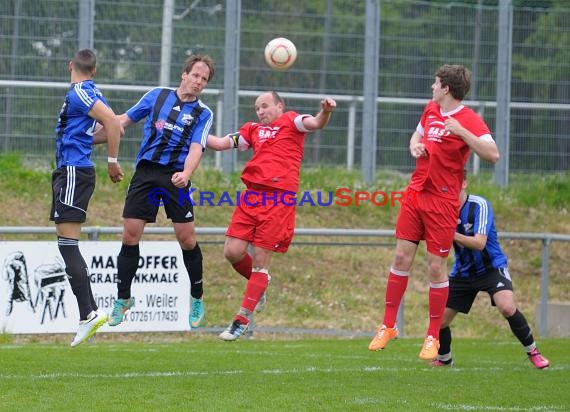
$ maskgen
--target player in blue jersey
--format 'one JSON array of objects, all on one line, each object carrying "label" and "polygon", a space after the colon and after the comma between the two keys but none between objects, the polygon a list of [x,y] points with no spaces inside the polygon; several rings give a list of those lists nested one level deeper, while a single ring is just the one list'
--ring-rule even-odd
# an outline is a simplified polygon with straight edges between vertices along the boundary
[{"label": "player in blue jersey", "polygon": [[455,260],[450,275],[450,289],[440,332],[440,345],[437,359],[432,362],[432,366],[452,366],[451,342],[452,340],[450,324],[458,312],[468,314],[478,292],[483,291],[489,294],[492,305],[497,307],[501,314],[506,318],[513,333],[522,344],[532,365],[540,370],[549,367],[549,362],[538,350],[530,327],[525,317],[515,306],[512,281],[507,268],[507,258],[500,246],[494,221],[494,214],[489,202],[484,197],[466,193],[467,182],[464,178],[460,195],[461,209],[453,244],[455,255]]},{"label": "player in blue jersey", "polygon": [[107,320],[107,314],[98,308],[93,296],[88,275],[88,269],[78,247],[81,225],[85,222],[88,204],[95,187],[95,172],[94,165],[90,158],[94,142],[94,131],[99,122],[107,134],[108,174],[113,182],[122,181],[123,173],[117,160],[119,149],[121,127],[117,117],[93,82],[96,71],[96,57],[93,51],[86,49],[77,52],[68,65],[71,76],[71,85],[63,103],[55,130],[56,138],[56,168],[52,175],[52,205],[49,219],[55,222],[59,249],[64,261],[72,290],[78,302],[80,323],[77,333],[70,346],[75,346],[89,339]]},{"label": "player in blue jersey", "polygon": [[109,318],[109,324],[114,327],[123,321],[125,312],[134,306],[135,300],[131,293],[131,287],[139,262],[139,245],[146,223],[155,222],[159,207],[163,205],[167,216],[173,223],[175,234],[182,250],[183,260],[189,275],[191,288],[189,323],[191,329],[199,327],[204,318],[202,253],[196,239],[193,206],[189,198],[192,175],[199,165],[213,121],[213,111],[198,98],[214,74],[214,62],[208,55],[191,55],[184,64],[178,89],[158,87],[149,91],[132,107],[125,113],[119,116],[122,126],[127,127],[145,118],[143,139],[136,160],[136,169],[129,186],[123,212],[124,223],[121,249],[118,258],[118,295]]}]

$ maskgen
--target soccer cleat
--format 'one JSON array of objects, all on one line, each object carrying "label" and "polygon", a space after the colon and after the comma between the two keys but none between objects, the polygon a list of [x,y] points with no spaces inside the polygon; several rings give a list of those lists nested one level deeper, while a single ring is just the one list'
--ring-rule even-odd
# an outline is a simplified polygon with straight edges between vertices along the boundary
[{"label": "soccer cleat", "polygon": [[399,332],[395,324],[393,328],[389,328],[384,325],[381,325],[378,330],[376,334],[370,343],[368,349],[372,351],[377,351],[385,348],[388,342],[393,339],[397,338]]},{"label": "soccer cleat", "polygon": [[527,354],[530,361],[536,369],[543,369],[547,368],[551,365],[550,364],[549,360],[542,356],[540,352],[536,348]]},{"label": "soccer cleat", "polygon": [[194,329],[199,328],[202,324],[204,320],[205,314],[203,299],[198,299],[191,297],[191,305],[189,319],[190,330]]},{"label": "soccer cleat", "polygon": [[256,305],[254,309],[254,312],[258,313],[262,311],[264,309],[266,302],[266,293],[264,292]]},{"label": "soccer cleat", "polygon": [[438,359],[436,359],[431,362],[431,366],[434,367],[452,367],[453,365],[453,360],[451,359],[448,361],[442,361]]},{"label": "soccer cleat", "polygon": [[108,322],[110,326],[116,326],[123,322],[124,317],[125,313],[133,307],[135,303],[134,297],[131,297],[127,299],[116,299],[113,304],[113,308],[109,318]]},{"label": "soccer cleat", "polygon": [[419,358],[423,360],[432,361],[436,359],[438,354],[439,346],[439,341],[432,336],[428,335],[425,340],[422,348],[419,354]]},{"label": "soccer cleat", "polygon": [[71,343],[71,347],[74,347],[78,345],[87,340],[96,333],[97,329],[103,325],[107,321],[108,317],[107,313],[102,310],[98,309],[99,310],[91,312],[90,317],[86,320],[80,321],[78,330],[75,337]]},{"label": "soccer cleat", "polygon": [[236,319],[230,324],[228,328],[221,333],[218,337],[220,340],[229,341],[235,341],[246,332],[248,328],[248,324],[244,324],[240,322],[240,321]]}]

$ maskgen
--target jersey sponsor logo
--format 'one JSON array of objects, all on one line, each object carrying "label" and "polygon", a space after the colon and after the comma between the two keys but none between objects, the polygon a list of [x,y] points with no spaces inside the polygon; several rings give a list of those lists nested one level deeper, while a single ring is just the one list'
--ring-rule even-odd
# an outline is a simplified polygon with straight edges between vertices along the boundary
[{"label": "jersey sponsor logo", "polygon": [[191,125],[194,120],[194,117],[190,114],[184,114],[181,121],[185,125]]},{"label": "jersey sponsor logo", "polygon": [[260,142],[264,142],[266,140],[275,138],[280,128],[278,127],[265,127],[259,129],[258,134]]},{"label": "jersey sponsor logo", "polygon": [[172,130],[180,132],[184,132],[183,128],[177,125],[167,122],[162,119],[160,119],[155,122],[155,128],[158,130]]},{"label": "jersey sponsor logo", "polygon": [[179,113],[180,109],[181,111],[180,106],[174,106],[173,109],[174,111],[178,111]]},{"label": "jersey sponsor logo", "polygon": [[[450,132],[445,129],[444,124],[445,123],[441,122],[437,121],[438,122],[433,122],[431,123],[427,133],[427,139],[430,141],[434,141],[440,143],[442,142],[443,138],[450,135]],[[444,127],[440,127],[437,125],[440,125]]]}]

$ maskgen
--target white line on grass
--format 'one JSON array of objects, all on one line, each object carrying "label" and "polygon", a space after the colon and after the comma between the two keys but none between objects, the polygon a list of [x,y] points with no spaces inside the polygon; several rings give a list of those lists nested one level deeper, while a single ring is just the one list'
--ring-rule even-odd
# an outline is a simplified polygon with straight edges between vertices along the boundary
[{"label": "white line on grass", "polygon": [[518,407],[510,407],[487,405],[483,406],[479,405],[455,404],[439,404],[432,404],[436,409],[450,410],[473,411],[508,411],[506,412],[516,411],[566,411],[568,407],[560,405],[542,405],[538,406]]},{"label": "white line on grass", "polygon": [[[193,377],[216,376],[248,374],[253,374],[257,371],[231,370],[225,371],[161,371],[137,372],[110,374],[102,374],[72,373],[68,372],[45,374],[0,374],[0,380],[23,379],[31,379],[46,380],[68,378],[103,379],[133,379],[149,377]],[[256,372],[262,374],[270,374],[274,375],[283,374],[324,373],[341,373],[391,371],[417,371],[417,368],[387,367],[340,368],[321,368],[310,366],[305,368],[279,369],[261,370]]]},{"label": "white line on grass", "polygon": [[[27,379],[49,380],[53,379],[72,378],[99,379],[135,379],[149,377],[189,377],[222,376],[249,375],[257,373],[265,375],[293,374],[320,373],[340,374],[349,373],[400,372],[404,371],[415,372],[419,372],[418,367],[396,367],[368,366],[357,368],[321,368],[313,366],[308,366],[304,368],[280,369],[267,369],[256,371],[232,370],[206,371],[159,371],[137,372],[110,374],[99,374],[77,373],[68,372],[44,374],[4,374],[0,373],[0,380]],[[469,368],[469,370],[479,370],[483,372],[489,372],[490,368]],[[451,372],[459,372],[463,369],[457,368],[446,368],[445,370]],[[426,367],[425,371],[429,372],[442,369]],[[518,369],[522,371],[524,368],[512,368],[511,366],[510,371]],[[501,368],[492,368],[498,370],[504,370]]]}]

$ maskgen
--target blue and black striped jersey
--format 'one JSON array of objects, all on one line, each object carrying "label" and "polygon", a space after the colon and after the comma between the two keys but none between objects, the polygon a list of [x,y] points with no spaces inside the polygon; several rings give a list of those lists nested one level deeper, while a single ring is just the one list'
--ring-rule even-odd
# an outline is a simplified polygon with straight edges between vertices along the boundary
[{"label": "blue and black striped jersey", "polygon": [[71,85],[59,114],[58,121],[55,129],[56,139],[56,162],[57,168],[64,166],[93,167],[93,163],[90,159],[93,147],[93,134],[98,121],[88,116],[89,112],[98,99],[101,101],[108,106],[108,105],[102,94],[97,88],[92,80],[86,80],[86,81],[75,83]]},{"label": "blue and black striped jersey", "polygon": [[181,102],[176,93],[175,89],[158,87],[149,91],[132,107],[127,111],[127,115],[133,122],[137,122],[146,117],[143,140],[136,161],[137,165],[142,159],[172,167],[176,170],[183,170],[185,160],[188,154],[191,143],[199,143],[205,149],[209,132],[213,122],[213,112],[199,98],[192,102]]},{"label": "blue and black striped jersey", "polygon": [[474,195],[468,195],[467,199],[461,209],[458,224],[456,231],[467,236],[473,236],[477,234],[487,235],[487,241],[485,247],[482,251],[465,248],[454,242],[455,260],[449,277],[465,277],[482,275],[492,268],[507,268],[507,258],[501,249],[494,221],[494,213],[488,200],[480,196]]}]

